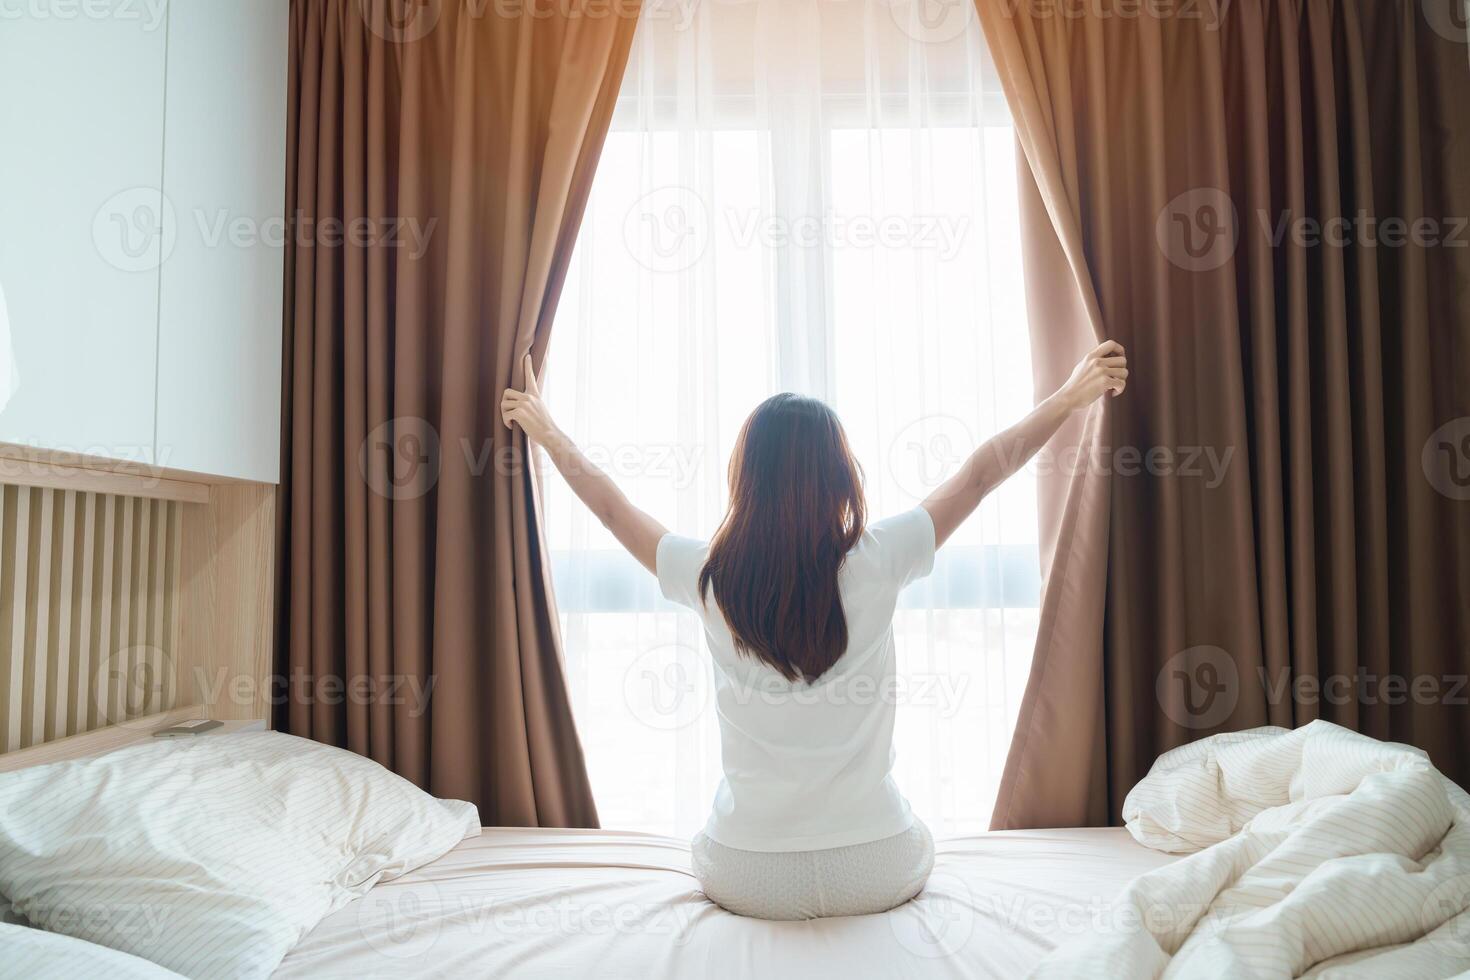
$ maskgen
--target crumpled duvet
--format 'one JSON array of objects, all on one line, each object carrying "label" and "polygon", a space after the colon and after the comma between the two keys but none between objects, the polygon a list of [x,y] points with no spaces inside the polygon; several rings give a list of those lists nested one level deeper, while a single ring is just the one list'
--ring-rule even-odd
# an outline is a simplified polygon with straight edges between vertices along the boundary
[{"label": "crumpled duvet", "polygon": [[1470,969],[1470,796],[1438,772],[1419,749],[1375,740],[1321,720],[1292,731],[1271,727],[1207,738],[1163,754],[1127,797],[1122,814],[1134,839],[1153,849],[1190,856],[1136,878],[1115,902],[1106,928],[1053,951],[1036,969],[1032,977],[1217,977],[1424,978],[1456,976]]}]

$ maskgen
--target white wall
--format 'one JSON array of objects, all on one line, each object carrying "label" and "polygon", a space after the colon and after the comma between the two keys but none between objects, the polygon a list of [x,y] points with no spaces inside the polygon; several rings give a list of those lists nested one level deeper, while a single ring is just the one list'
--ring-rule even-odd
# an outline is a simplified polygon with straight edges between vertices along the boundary
[{"label": "white wall", "polygon": [[136,0],[88,5],[17,4],[0,12],[0,276],[19,386],[6,401],[4,316],[0,316],[0,441],[155,462],[168,468],[267,482],[278,479],[288,0]]}]

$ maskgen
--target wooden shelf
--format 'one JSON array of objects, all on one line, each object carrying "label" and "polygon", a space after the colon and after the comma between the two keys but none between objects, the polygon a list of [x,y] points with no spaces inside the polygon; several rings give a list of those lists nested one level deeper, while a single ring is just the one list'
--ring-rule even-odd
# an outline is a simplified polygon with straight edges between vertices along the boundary
[{"label": "wooden shelf", "polygon": [[[152,715],[131,719],[119,724],[71,736],[28,748],[0,754],[0,773],[13,772],[26,768],[98,755],[151,741],[152,732],[190,720],[211,717],[211,713],[203,706],[191,705]],[[267,731],[269,722],[262,718],[240,720],[226,720],[223,727],[196,737],[202,738],[235,732]]]},{"label": "wooden shelf", "polygon": [[[185,474],[137,463],[47,450],[0,442],[0,484],[117,495],[175,501],[191,504],[208,504],[213,483],[209,478],[193,474]],[[219,484],[237,482],[221,479]]]}]

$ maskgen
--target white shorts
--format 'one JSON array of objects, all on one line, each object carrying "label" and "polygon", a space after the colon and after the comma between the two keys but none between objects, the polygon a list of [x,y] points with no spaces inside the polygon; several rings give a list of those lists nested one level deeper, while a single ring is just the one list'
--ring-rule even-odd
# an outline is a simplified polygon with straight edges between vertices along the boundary
[{"label": "white shorts", "polygon": [[811,851],[787,852],[759,852],[724,847],[700,833],[692,841],[693,869],[707,896],[715,903],[736,914],[764,919],[791,920],[880,913],[904,904],[921,892],[934,866],[934,844],[928,828],[916,817],[910,829],[902,834],[868,843]]}]

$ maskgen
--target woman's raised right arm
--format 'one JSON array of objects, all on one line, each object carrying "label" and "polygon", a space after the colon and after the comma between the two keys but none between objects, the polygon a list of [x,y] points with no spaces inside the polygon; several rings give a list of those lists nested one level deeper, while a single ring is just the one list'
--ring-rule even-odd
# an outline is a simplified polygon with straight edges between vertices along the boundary
[{"label": "woman's raised right arm", "polygon": [[541,396],[528,353],[524,362],[525,390],[506,389],[500,405],[505,426],[519,425],[530,440],[543,448],[572,490],[614,536],[643,566],[657,575],[657,546],[667,531],[658,521],[632,504],[607,474],[594,464],[569,437],[556,426]]}]

